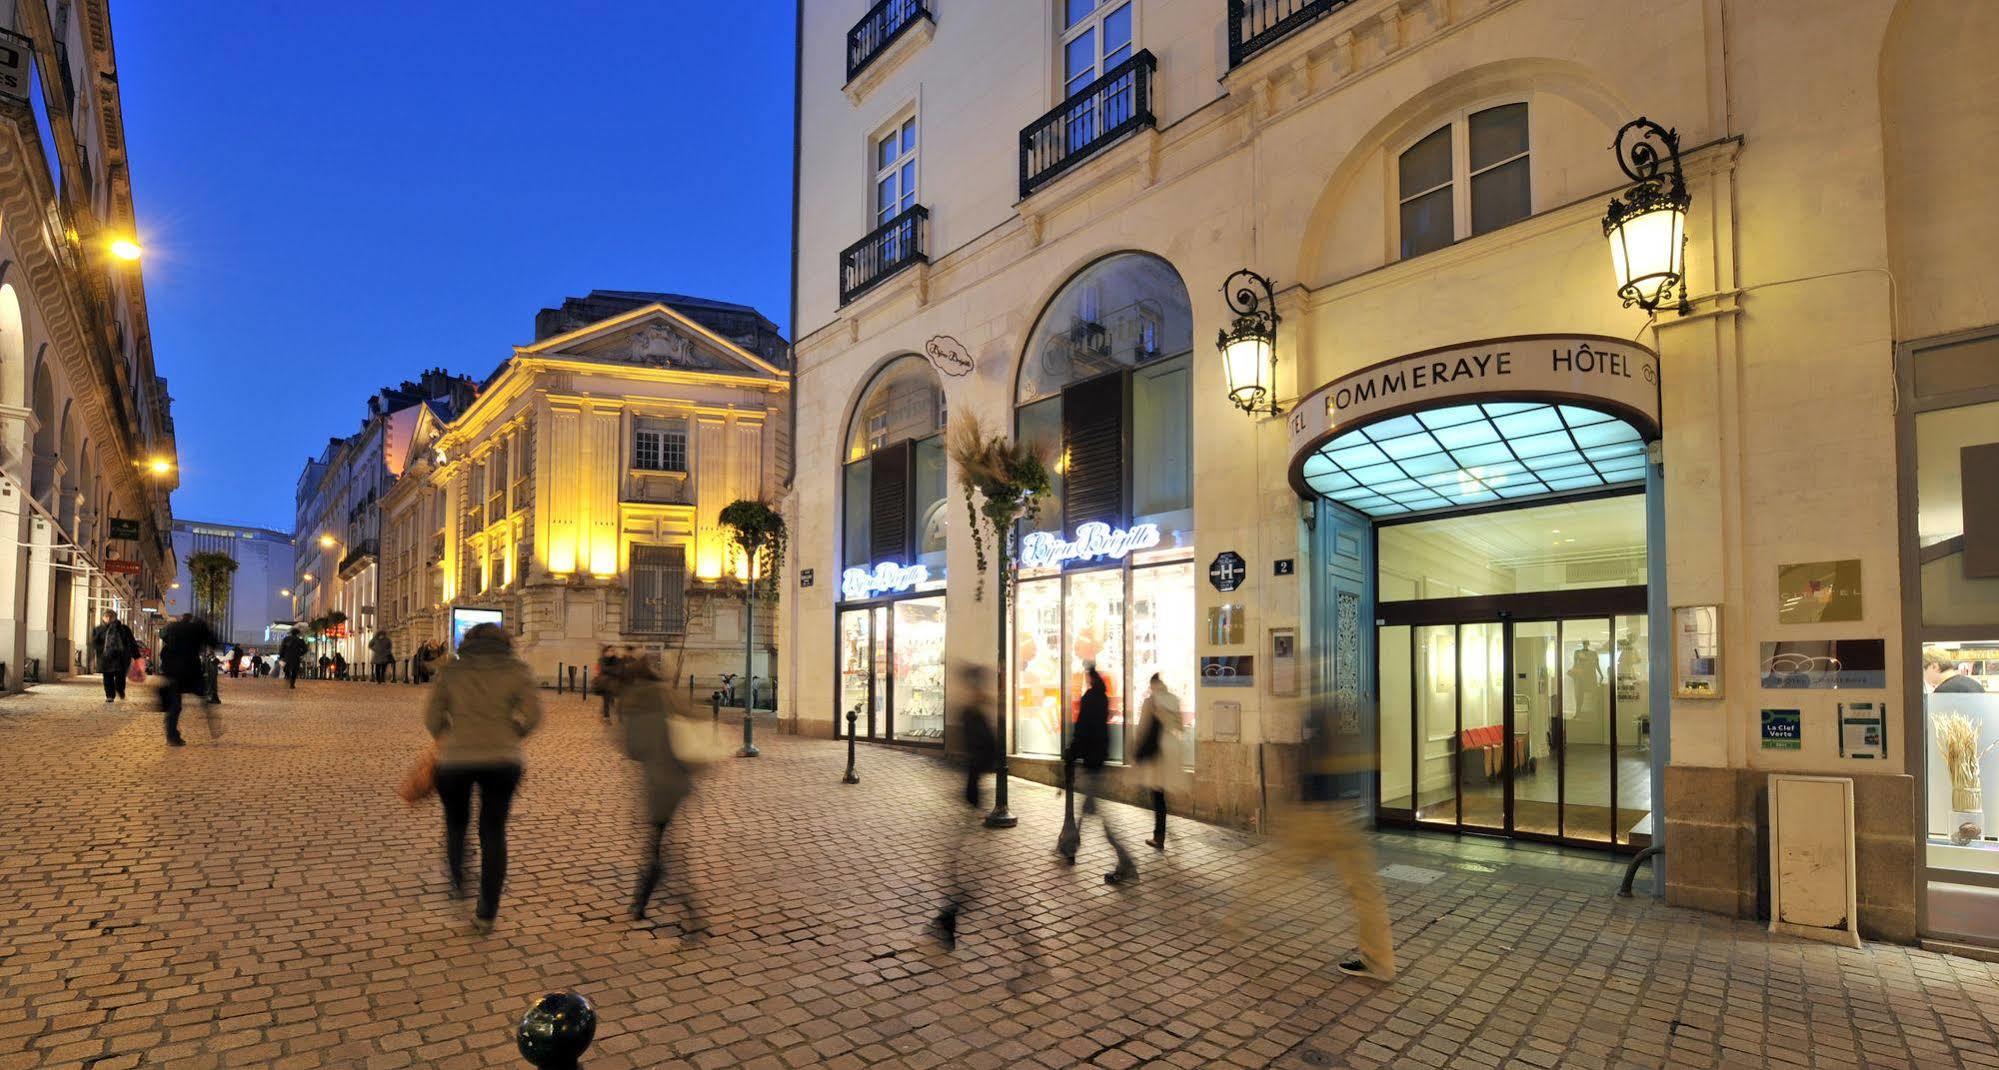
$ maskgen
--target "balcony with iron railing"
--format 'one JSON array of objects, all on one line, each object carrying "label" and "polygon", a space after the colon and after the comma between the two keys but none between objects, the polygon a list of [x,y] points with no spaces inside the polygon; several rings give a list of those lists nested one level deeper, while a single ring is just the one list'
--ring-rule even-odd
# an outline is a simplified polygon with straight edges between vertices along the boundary
[{"label": "balcony with iron railing", "polygon": [[1020,132],[1019,194],[1023,200],[1132,131],[1154,126],[1151,84],[1157,63],[1151,51],[1141,51],[1107,71]]},{"label": "balcony with iron railing", "polygon": [[350,578],[368,563],[376,559],[378,555],[378,542],[374,539],[366,539],[354,545],[341,561],[338,570],[342,579]]},{"label": "balcony with iron railing", "polygon": [[849,31],[847,37],[847,78],[850,83],[893,45],[913,29],[927,22],[934,23],[934,18],[925,0],[879,0]]},{"label": "balcony with iron railing", "polygon": [[928,210],[923,205],[912,205],[840,253],[840,304],[844,306],[897,273],[915,264],[927,262],[925,250]]},{"label": "balcony with iron railing", "polygon": [[1352,0],[1227,0],[1227,21],[1230,69],[1237,68],[1258,52],[1276,43],[1301,28],[1348,4]]}]

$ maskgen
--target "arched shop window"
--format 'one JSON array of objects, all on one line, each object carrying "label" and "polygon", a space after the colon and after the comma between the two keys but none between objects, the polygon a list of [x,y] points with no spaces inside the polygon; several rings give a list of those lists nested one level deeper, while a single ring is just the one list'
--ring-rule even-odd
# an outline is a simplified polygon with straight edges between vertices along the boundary
[{"label": "arched shop window", "polygon": [[939,577],[944,567],[947,486],[944,445],[945,407],[935,372],[921,357],[901,356],[877,372],[855,410],[848,429],[843,470],[843,567],[868,567],[882,562],[926,566]]},{"label": "arched shop window", "polygon": [[1099,260],[1079,273],[1050,301],[1029,337],[1017,385],[1016,431],[1021,438],[1045,443],[1055,455],[1055,491],[1022,541],[1016,619],[1013,738],[1019,754],[1059,755],[1089,663],[1104,676],[1111,696],[1113,760],[1124,760],[1124,724],[1143,698],[1150,677],[1157,672],[1179,698],[1188,727],[1192,725],[1195,659],[1191,435],[1192,315],[1187,289],[1172,265],[1149,254],[1122,253]]},{"label": "arched shop window", "polygon": [[944,729],[945,564],[948,489],[943,432],[947,421],[943,395],[934,370],[920,357],[904,355],[881,368],[864,389],[847,430],[842,475],[842,545],[836,641],[840,683],[834,715],[835,732],[846,732],[845,713],[855,711],[857,731],[866,738],[913,743],[941,743]]}]

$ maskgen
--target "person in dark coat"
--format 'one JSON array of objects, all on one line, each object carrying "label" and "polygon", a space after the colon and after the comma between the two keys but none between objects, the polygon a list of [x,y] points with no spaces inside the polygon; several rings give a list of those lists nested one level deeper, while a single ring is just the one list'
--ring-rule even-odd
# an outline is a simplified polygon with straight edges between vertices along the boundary
[{"label": "person in dark coat", "polygon": [[951,871],[944,902],[932,923],[932,931],[947,949],[956,949],[959,919],[965,905],[973,898],[973,882],[965,878],[965,840],[984,805],[984,778],[997,768],[998,744],[993,725],[992,669],[967,663],[957,670],[960,701],[955,713],[955,737],[962,754],[964,781],[960,801],[966,809],[953,814],[952,830]]},{"label": "person in dark coat", "polygon": [[122,622],[114,611],[106,610],[103,614],[103,621],[92,631],[91,646],[97,666],[102,675],[106,704],[126,698],[127,675],[139,647],[131,629]]},{"label": "person in dark coat", "polygon": [[280,643],[278,655],[288,687],[294,690],[301,670],[301,664],[308,651],[308,645],[297,628],[292,628]]},{"label": "person in dark coat", "polygon": [[370,640],[369,646],[372,662],[373,682],[378,685],[385,683],[394,663],[393,641],[387,633],[378,631]]},{"label": "person in dark coat", "polygon": [[[1084,799],[1082,813],[1084,821],[1099,813],[1098,800],[1106,786],[1109,751],[1109,700],[1105,682],[1092,661],[1086,664],[1087,687],[1079,702],[1077,718],[1068,761],[1082,766]],[[1137,869],[1131,856],[1119,841],[1107,813],[1100,818],[1105,838],[1114,851],[1117,861],[1116,868],[1104,877],[1106,883],[1115,884],[1125,883],[1137,878]],[[1073,858],[1074,845],[1065,844],[1064,853]]]},{"label": "person in dark coat", "polygon": [[[164,717],[167,743],[171,746],[182,746],[186,743],[178,730],[183,695],[193,694],[206,697],[209,691],[208,669],[210,652],[219,642],[207,622],[186,613],[161,631],[159,658],[165,680],[159,691]],[[211,717],[211,732],[217,728]]]},{"label": "person in dark coat", "polygon": [[[696,772],[692,755],[682,755],[675,745],[676,723],[691,725],[684,694],[663,683],[650,658],[619,659],[620,684],[617,694],[617,710],[625,734],[625,754],[642,768],[643,810],[648,829],[646,859],[630,912],[634,921],[646,918],[652,897],[665,875],[664,841],[677,811],[693,792]],[[686,912],[682,930],[692,936],[702,930],[700,914],[691,892],[691,883],[683,875],[681,892],[678,896]]]},{"label": "person in dark coat", "polygon": [[608,722],[617,699],[625,660],[620,657],[616,648],[612,646],[604,646],[596,666],[596,679],[591,689],[601,696],[601,715]]}]

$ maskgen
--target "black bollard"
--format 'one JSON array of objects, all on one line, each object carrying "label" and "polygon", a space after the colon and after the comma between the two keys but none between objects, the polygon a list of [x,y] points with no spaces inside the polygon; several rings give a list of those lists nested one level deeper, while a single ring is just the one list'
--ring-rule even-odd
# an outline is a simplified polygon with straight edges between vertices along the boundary
[{"label": "black bollard", "polygon": [[516,1033],[518,1048],[529,1063],[543,1070],[574,1070],[594,1039],[597,1017],[594,1007],[587,998],[573,991],[543,994],[523,1015]]},{"label": "black bollard", "polygon": [[848,765],[842,781],[843,784],[855,784],[859,782],[856,770],[856,737],[859,706],[847,711],[847,718],[849,731],[848,748]]},{"label": "black bollard", "polygon": [[582,681],[582,686],[580,690],[583,700],[587,703],[589,699],[589,666],[583,666]]},{"label": "black bollard", "polygon": [[743,718],[743,746],[736,756],[745,758],[760,756],[760,751],[753,743],[753,718],[750,711],[746,707]]},{"label": "black bollard", "polygon": [[559,696],[563,692],[563,677],[564,667],[563,663],[558,662],[557,667],[555,688]]}]

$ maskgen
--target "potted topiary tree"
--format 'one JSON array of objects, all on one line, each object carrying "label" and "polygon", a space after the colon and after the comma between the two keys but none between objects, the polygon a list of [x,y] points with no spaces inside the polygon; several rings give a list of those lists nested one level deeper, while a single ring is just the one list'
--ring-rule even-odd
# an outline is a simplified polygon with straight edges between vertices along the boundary
[{"label": "potted topiary tree", "polygon": [[778,589],[775,577],[781,568],[787,539],[787,528],[781,513],[769,503],[754,499],[743,499],[732,502],[721,510],[719,520],[745,558],[745,659],[743,701],[744,741],[738,757],[754,757],[760,753],[753,742],[754,675],[754,617],[758,576],[769,577],[767,600],[775,601]]},{"label": "potted topiary tree", "polygon": [[[983,599],[985,574],[995,566],[997,633],[996,649],[997,695],[1006,695],[1008,645],[1008,612],[1014,589],[1012,567],[1019,524],[1037,517],[1042,502],[1053,491],[1045,447],[1041,443],[1011,440],[986,428],[976,413],[955,417],[949,440],[949,457],[957,467],[958,483],[964,492],[979,576],[974,598]],[[1003,712],[999,719],[995,804],[985,821],[989,827],[1013,827],[1017,821],[1008,808],[1006,720]]]}]

